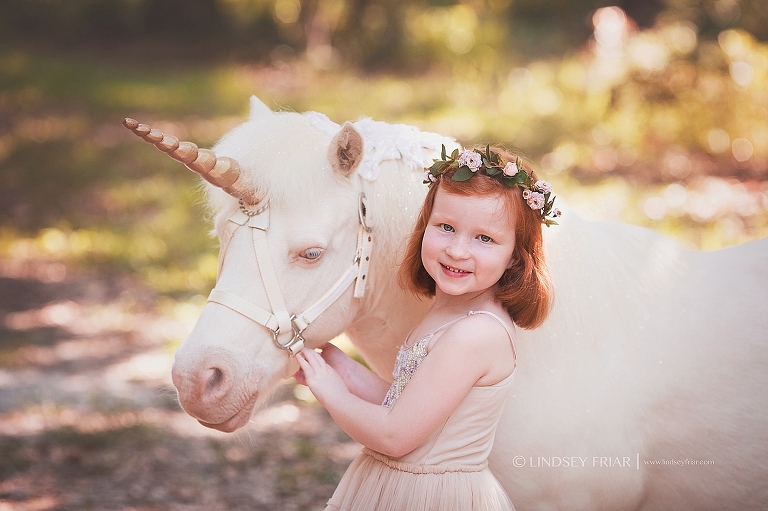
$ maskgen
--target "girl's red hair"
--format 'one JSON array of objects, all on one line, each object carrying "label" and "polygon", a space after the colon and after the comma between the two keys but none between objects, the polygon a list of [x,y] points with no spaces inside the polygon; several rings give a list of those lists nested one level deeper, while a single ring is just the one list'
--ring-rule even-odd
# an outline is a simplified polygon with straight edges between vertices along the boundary
[{"label": "girl's red hair", "polygon": [[[522,197],[522,189],[517,186],[508,187],[499,180],[480,174],[461,182],[450,180],[456,169],[449,169],[429,189],[412,233],[407,241],[406,252],[398,273],[399,282],[402,287],[415,293],[430,296],[435,295],[435,282],[423,266],[421,256],[422,240],[431,215],[437,190],[441,189],[445,192],[458,195],[495,195],[504,200],[506,214],[513,216],[515,228],[515,245],[512,258],[512,266],[506,270],[497,284],[496,297],[507,310],[516,325],[526,329],[532,329],[544,322],[551,308],[554,294],[553,286],[544,255],[541,217],[538,211],[531,209]],[[505,161],[515,161],[515,156],[500,148],[492,146],[491,150],[501,155]]]}]

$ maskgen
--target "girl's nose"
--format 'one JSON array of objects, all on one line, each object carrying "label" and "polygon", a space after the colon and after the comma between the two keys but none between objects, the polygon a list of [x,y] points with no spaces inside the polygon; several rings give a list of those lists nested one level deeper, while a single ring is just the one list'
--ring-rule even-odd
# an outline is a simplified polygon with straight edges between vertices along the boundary
[{"label": "girl's nose", "polygon": [[463,259],[467,259],[469,256],[469,252],[468,245],[465,241],[457,240],[449,244],[446,248],[446,253],[451,257],[458,260]]}]

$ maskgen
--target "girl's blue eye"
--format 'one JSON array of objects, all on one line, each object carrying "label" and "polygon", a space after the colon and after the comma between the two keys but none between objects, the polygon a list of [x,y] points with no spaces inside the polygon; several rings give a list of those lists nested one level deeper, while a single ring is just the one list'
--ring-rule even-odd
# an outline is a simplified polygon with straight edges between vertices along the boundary
[{"label": "girl's blue eye", "polygon": [[479,236],[479,238],[483,243],[487,243],[491,241],[492,239],[488,236],[483,234]]},{"label": "girl's blue eye", "polygon": [[451,225],[447,224],[443,223],[445,224],[441,224],[442,227],[444,231],[451,232],[455,231],[454,230],[454,229]]}]

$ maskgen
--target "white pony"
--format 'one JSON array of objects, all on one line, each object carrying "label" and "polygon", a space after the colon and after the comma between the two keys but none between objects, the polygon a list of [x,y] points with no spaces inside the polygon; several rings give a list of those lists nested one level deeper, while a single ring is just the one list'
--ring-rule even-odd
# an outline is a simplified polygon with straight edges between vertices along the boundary
[{"label": "white pony", "polygon": [[[502,417],[490,463],[518,510],[759,510],[768,504],[768,239],[714,252],[691,252],[652,231],[619,223],[584,221],[566,208],[560,225],[545,230],[545,245],[556,288],[555,306],[544,326],[532,331],[518,330],[518,368],[513,391]],[[397,348],[430,304],[399,289],[395,278],[398,256],[425,193],[421,170],[444,144],[455,148],[453,140],[406,126],[377,123],[367,119],[339,127],[321,114],[273,112],[254,96],[250,120],[225,135],[211,153],[127,119],[126,126],[209,180],[210,203],[217,213],[215,226],[222,243],[219,280],[196,326],[177,352],[172,374],[183,409],[206,426],[229,432],[241,427],[280,380],[291,376],[298,367],[290,354],[303,346],[318,347],[344,331],[376,372],[389,378]]]}]

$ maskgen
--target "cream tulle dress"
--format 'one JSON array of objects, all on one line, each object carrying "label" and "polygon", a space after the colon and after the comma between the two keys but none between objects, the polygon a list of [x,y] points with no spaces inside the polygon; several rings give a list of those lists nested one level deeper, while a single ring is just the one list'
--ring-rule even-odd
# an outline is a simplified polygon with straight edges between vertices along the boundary
[{"label": "cream tulle dress", "polygon": [[[493,444],[495,432],[513,379],[514,371],[507,378],[493,385],[472,387],[464,399],[441,427],[436,430],[420,447],[402,457],[392,458],[366,448],[353,461],[328,503],[326,511],[344,510],[355,511],[495,511],[515,510],[512,503],[497,480],[488,468],[487,460]],[[410,346],[403,345],[398,355],[393,375],[394,381],[382,405],[391,408],[414,372],[427,353],[426,347],[433,335],[467,316],[463,316],[440,327]],[[514,347],[513,335],[499,317],[488,311],[470,311],[469,315],[481,313],[492,316],[504,326]]]}]

